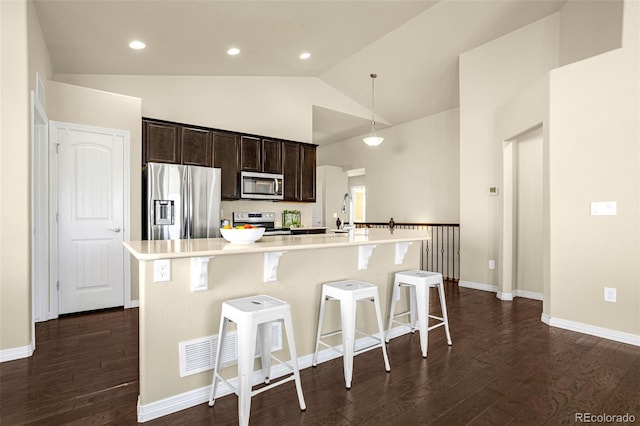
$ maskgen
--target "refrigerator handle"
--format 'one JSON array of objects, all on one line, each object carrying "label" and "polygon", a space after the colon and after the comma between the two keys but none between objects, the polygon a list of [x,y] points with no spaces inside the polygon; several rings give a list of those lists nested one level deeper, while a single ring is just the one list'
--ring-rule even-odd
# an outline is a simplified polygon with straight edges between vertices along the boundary
[{"label": "refrigerator handle", "polygon": [[190,225],[189,202],[190,204],[189,177],[189,170],[190,169],[186,168],[183,176],[182,183],[182,214],[183,220],[181,234],[181,238],[188,239],[190,235],[189,231]]},{"label": "refrigerator handle", "polygon": [[194,192],[192,175],[191,173],[192,171],[190,167],[187,167],[187,176],[188,184],[187,182],[188,194],[188,217],[187,238],[189,239],[193,237],[193,192]]}]

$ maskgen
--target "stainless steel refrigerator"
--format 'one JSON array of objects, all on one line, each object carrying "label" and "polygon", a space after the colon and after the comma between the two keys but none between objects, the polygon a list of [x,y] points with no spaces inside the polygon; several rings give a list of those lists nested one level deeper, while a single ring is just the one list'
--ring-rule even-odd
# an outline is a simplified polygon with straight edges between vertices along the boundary
[{"label": "stainless steel refrigerator", "polygon": [[154,240],[165,240],[199,238],[213,238],[220,237],[221,169],[213,168],[155,163],[148,163],[143,174],[143,197],[146,201],[143,210],[143,239]]}]

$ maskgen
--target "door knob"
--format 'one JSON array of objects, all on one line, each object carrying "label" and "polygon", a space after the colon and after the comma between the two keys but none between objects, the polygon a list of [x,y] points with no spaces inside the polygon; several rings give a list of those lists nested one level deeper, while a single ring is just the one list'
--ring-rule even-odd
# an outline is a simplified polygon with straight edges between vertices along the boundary
[{"label": "door knob", "polygon": [[106,229],[117,233],[121,231],[121,228],[119,227],[115,227],[117,228],[108,228]]}]

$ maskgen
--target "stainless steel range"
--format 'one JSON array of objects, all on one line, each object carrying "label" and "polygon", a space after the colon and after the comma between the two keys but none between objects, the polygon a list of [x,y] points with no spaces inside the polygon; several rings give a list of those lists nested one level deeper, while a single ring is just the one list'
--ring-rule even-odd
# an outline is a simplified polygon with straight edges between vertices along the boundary
[{"label": "stainless steel range", "polygon": [[291,234],[289,228],[275,228],[275,212],[233,212],[232,216],[233,226],[249,224],[266,228],[264,235],[266,236],[271,235],[287,235]]}]

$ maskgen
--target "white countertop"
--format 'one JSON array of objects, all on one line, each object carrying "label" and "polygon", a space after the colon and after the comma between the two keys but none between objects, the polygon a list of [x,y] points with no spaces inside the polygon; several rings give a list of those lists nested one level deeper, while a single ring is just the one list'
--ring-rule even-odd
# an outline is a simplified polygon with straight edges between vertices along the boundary
[{"label": "white countertop", "polygon": [[246,244],[232,244],[221,238],[206,239],[174,240],[134,241],[124,242],[124,246],[139,260],[151,260],[173,258],[200,257],[239,254],[298,250],[321,249],[325,248],[379,244],[428,240],[430,236],[426,230],[396,230],[392,233],[387,229],[368,229],[366,234],[361,230],[356,230],[354,234],[338,233],[295,235],[264,236],[254,243]]}]

